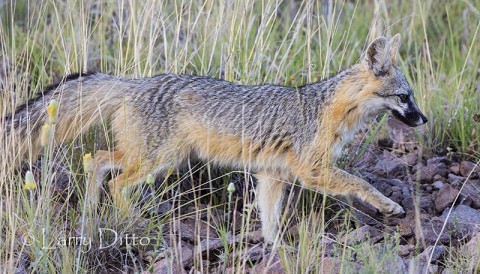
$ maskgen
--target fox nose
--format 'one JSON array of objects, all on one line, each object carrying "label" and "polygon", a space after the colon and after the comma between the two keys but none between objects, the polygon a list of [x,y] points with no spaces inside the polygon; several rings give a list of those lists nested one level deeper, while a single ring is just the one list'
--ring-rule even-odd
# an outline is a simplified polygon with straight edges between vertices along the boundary
[{"label": "fox nose", "polygon": [[422,124],[424,124],[428,122],[428,120],[422,113],[421,116]]}]

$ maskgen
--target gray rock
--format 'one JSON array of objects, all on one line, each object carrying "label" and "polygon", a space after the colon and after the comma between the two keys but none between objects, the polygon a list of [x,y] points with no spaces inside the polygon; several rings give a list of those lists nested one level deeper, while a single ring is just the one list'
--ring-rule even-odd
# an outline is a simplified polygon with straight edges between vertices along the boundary
[{"label": "gray rock", "polygon": [[[394,253],[389,252],[389,251],[384,243],[378,243],[372,246],[366,244],[361,247],[357,252],[362,252],[366,254],[370,254],[372,260],[367,264],[362,267],[359,272],[362,273],[375,273],[379,271],[382,273],[407,273],[407,269],[404,262],[400,256]],[[331,273],[339,273],[337,272],[328,272]]]},{"label": "gray rock", "polygon": [[477,177],[477,174],[476,174],[480,169],[475,163],[468,161],[462,161],[460,164],[460,174],[465,177],[472,176],[469,178],[473,178]]},{"label": "gray rock", "polygon": [[247,259],[252,262],[256,262],[261,260],[263,257],[264,253],[264,249],[259,245],[256,245],[251,248],[248,249],[247,254]]},{"label": "gray rock", "polygon": [[394,118],[387,119],[387,130],[389,138],[393,141],[393,148],[396,149],[406,151],[411,151],[418,147],[417,130],[422,131],[422,128],[414,129],[408,126]]},{"label": "gray rock", "polygon": [[373,173],[380,176],[394,177],[398,177],[403,176],[406,174],[407,168],[406,164],[400,159],[393,156],[387,155],[389,156],[384,157],[383,156],[381,160],[379,160],[375,166]]},{"label": "gray rock", "polygon": [[171,226],[171,230],[173,234],[179,236],[183,240],[190,242],[195,242],[199,239],[211,238],[209,239],[219,238],[214,228],[208,225],[208,223],[200,219],[196,219],[192,217],[188,217],[181,220],[176,220]]},{"label": "gray rock", "polygon": [[394,144],[393,140],[392,140],[389,138],[380,138],[379,137],[378,142],[379,147],[384,148],[392,148],[393,144]]},{"label": "gray rock", "polygon": [[398,255],[403,256],[401,257],[406,257],[410,255],[410,253],[416,248],[412,245],[399,245],[398,248]]},{"label": "gray rock", "polygon": [[449,181],[445,178],[437,174],[434,176],[434,181],[440,181],[445,183]]},{"label": "gray rock", "polygon": [[408,273],[417,273],[428,274],[439,273],[438,266],[434,264],[429,264],[425,261],[412,259],[408,259],[406,263],[408,266]]},{"label": "gray rock", "polygon": [[432,213],[433,210],[432,210],[434,206],[434,202],[432,200],[432,196],[430,195],[426,196],[424,196],[420,197],[419,206],[422,210],[423,209],[429,213]]},{"label": "gray rock", "polygon": [[420,170],[424,168],[426,166],[421,162],[419,162],[413,166],[411,171],[413,172],[411,173],[415,173]]},{"label": "gray rock", "polygon": [[358,273],[361,267],[358,263],[340,259],[341,258],[333,257],[324,257],[322,260],[321,270],[320,273],[340,273],[341,268],[342,269],[344,274],[345,273]]},{"label": "gray rock", "polygon": [[445,221],[438,218],[432,218],[430,219],[426,219],[421,221],[421,227],[424,238],[427,245],[432,245],[436,243],[437,239],[439,243],[444,244],[448,244],[451,240],[451,232],[454,226],[448,222],[442,232],[442,229]]},{"label": "gray rock", "polygon": [[409,166],[413,166],[417,164],[419,160],[419,155],[416,153],[408,153],[410,154],[406,154],[401,157],[402,161],[403,161]]},{"label": "gray rock", "polygon": [[396,191],[392,193],[392,194],[389,198],[393,201],[399,204],[403,201],[404,198],[401,189],[400,191]]},{"label": "gray rock", "polygon": [[172,203],[165,201],[167,202],[161,202],[156,209],[156,213],[159,214],[165,214],[172,211],[173,209],[174,208]]},{"label": "gray rock", "polygon": [[183,269],[179,268],[177,264],[171,259],[163,259],[157,262],[156,262],[152,265],[146,270],[142,272],[143,274],[156,273],[166,274],[169,273],[188,273]]},{"label": "gray rock", "polygon": [[384,195],[388,197],[389,196],[392,194],[392,190],[390,185],[388,184],[383,183],[380,181],[372,183],[373,186]]},{"label": "gray rock", "polygon": [[411,211],[407,211],[406,216],[402,218],[398,225],[399,233],[404,238],[412,236],[415,226],[415,221],[416,215],[415,217],[415,212]]},{"label": "gray rock", "polygon": [[478,180],[471,180],[464,185],[461,191],[461,193],[468,201],[472,208],[476,209],[480,209],[480,181]]},{"label": "gray rock", "polygon": [[254,230],[256,231],[249,232],[246,234],[246,238],[248,241],[249,242],[255,244],[261,242],[263,239],[262,231],[260,230]]},{"label": "gray rock", "polygon": [[440,163],[444,163],[442,164],[449,165],[450,163],[450,159],[448,157],[444,156],[440,156],[438,157],[434,157],[427,160],[427,165],[434,165]]},{"label": "gray rock", "polygon": [[349,245],[355,245],[365,241],[369,240],[370,243],[375,243],[379,241],[379,240],[383,238],[383,233],[375,227],[367,225],[365,225],[361,227],[354,230],[350,232],[344,236],[342,242],[346,242],[348,246]]},{"label": "gray rock", "polygon": [[480,211],[464,205],[460,205],[453,209],[450,215],[448,215],[449,211],[447,208],[440,217],[441,220],[445,222],[445,221],[452,226],[455,227],[457,233],[464,236],[471,236],[480,231]]},{"label": "gray rock", "polygon": [[410,198],[410,195],[405,195],[405,193],[402,197],[402,200],[400,204],[405,210],[409,211],[414,209],[415,207],[415,205],[411,196]]},{"label": "gray rock", "polygon": [[262,261],[255,266],[253,270],[254,272],[252,273],[262,273],[281,274],[286,273],[286,272],[282,265],[280,257],[277,252],[276,254],[265,256],[262,260]]},{"label": "gray rock", "polygon": [[447,176],[448,172],[448,167],[443,163],[436,163],[434,164],[425,166],[424,168],[418,170],[416,173],[415,179],[419,181],[419,182],[423,184],[428,183],[432,183],[434,180],[434,176],[438,174],[439,175],[443,177]]},{"label": "gray rock", "polygon": [[480,233],[478,233],[467,243],[459,248],[462,255],[466,258],[469,263],[469,269],[464,271],[466,271],[466,273],[472,273],[480,259],[479,255],[480,253]]},{"label": "gray rock", "polygon": [[448,173],[448,180],[452,186],[458,186],[462,184],[465,180],[466,178],[464,177],[455,175],[450,173],[449,175]]},{"label": "gray rock", "polygon": [[432,185],[433,187],[437,189],[441,189],[444,185],[445,184],[441,181],[435,181]]},{"label": "gray rock", "polygon": [[425,192],[428,193],[432,193],[433,189],[434,188],[430,185],[425,185]]},{"label": "gray rock", "polygon": [[392,186],[400,187],[402,188],[407,186],[408,188],[408,184],[403,181],[399,179],[393,178],[395,179],[384,180],[389,184]]},{"label": "gray rock", "polygon": [[456,163],[453,163],[449,168],[449,173],[454,173],[452,174],[459,175],[460,173],[460,164]]},{"label": "gray rock", "polygon": [[435,207],[436,212],[441,212],[446,208],[452,205],[453,202],[457,196],[459,192],[458,190],[452,187],[448,184],[445,184],[437,193],[434,201]]},{"label": "gray rock", "polygon": [[359,169],[360,170],[366,170],[370,172],[372,172],[375,165],[374,164],[377,160],[378,159],[378,155],[372,150],[367,150],[358,160],[355,164],[355,167]]},{"label": "gray rock", "polygon": [[438,245],[436,246],[430,246],[417,256],[416,259],[424,261],[428,261],[430,260],[430,256],[432,256],[430,263],[431,262],[435,262],[439,260],[440,258],[446,254],[447,248],[444,246]]}]

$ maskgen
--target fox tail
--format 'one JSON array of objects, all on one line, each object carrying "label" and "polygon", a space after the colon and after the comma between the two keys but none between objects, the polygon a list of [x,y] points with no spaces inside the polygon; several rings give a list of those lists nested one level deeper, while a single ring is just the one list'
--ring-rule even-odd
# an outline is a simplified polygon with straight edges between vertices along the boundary
[{"label": "fox tail", "polygon": [[28,154],[30,160],[35,160],[41,149],[41,127],[48,122],[47,106],[53,98],[59,103],[58,114],[55,124],[54,136],[56,141],[60,142],[71,140],[92,126],[98,124],[112,116],[121,106],[127,93],[131,88],[132,82],[108,75],[96,73],[70,74],[59,83],[51,85],[44,89],[41,95],[30,100],[5,117],[3,125],[0,125],[0,130],[3,131],[0,136],[4,138],[3,144],[8,151],[13,151],[12,158],[8,160],[17,167]]}]

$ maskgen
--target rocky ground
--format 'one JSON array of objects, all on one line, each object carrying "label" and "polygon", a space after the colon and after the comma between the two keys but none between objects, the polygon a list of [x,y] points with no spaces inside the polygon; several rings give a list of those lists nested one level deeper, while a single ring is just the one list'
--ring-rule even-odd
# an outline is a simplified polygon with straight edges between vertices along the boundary
[{"label": "rocky ground", "polygon": [[[339,251],[333,247],[339,242],[358,247],[350,259],[349,266],[352,271],[368,271],[369,266],[354,261],[361,251],[380,254],[388,247],[388,234],[393,235],[395,231],[399,237],[394,256],[383,262],[385,270],[389,273],[453,273],[446,262],[451,255],[460,252],[470,259],[464,267],[472,269],[479,264],[478,254],[480,247],[480,168],[472,161],[464,160],[454,153],[448,153],[442,156],[434,155],[421,155],[415,135],[412,130],[404,127],[394,120],[388,120],[388,136],[375,141],[360,158],[345,169],[366,179],[386,196],[403,206],[406,211],[405,217],[381,219],[372,207],[358,201],[353,201],[355,220],[354,229],[346,234],[329,228],[322,269],[326,273],[338,272],[342,263]],[[280,262],[279,254],[264,245],[258,225],[254,231],[245,235],[232,235],[223,240],[206,224],[213,221],[204,213],[200,221],[186,218],[175,223],[168,229],[166,247],[171,249],[173,253],[182,255],[173,260],[165,258],[150,259],[156,272],[166,273],[171,270],[179,273],[214,272],[218,272],[218,263],[226,253],[225,246],[244,244],[244,254],[236,254],[249,262],[243,271],[249,273],[286,273]],[[234,215],[241,215],[237,210]],[[223,269],[230,269],[223,264]]]}]

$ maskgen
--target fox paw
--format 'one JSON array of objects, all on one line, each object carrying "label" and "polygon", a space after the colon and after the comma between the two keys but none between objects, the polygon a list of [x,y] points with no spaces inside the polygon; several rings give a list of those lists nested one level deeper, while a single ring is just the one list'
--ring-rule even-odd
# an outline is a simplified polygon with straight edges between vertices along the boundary
[{"label": "fox paw", "polygon": [[386,210],[382,212],[386,217],[401,217],[405,216],[405,212],[403,208],[399,205],[397,203],[393,203],[388,206],[387,206]]}]

